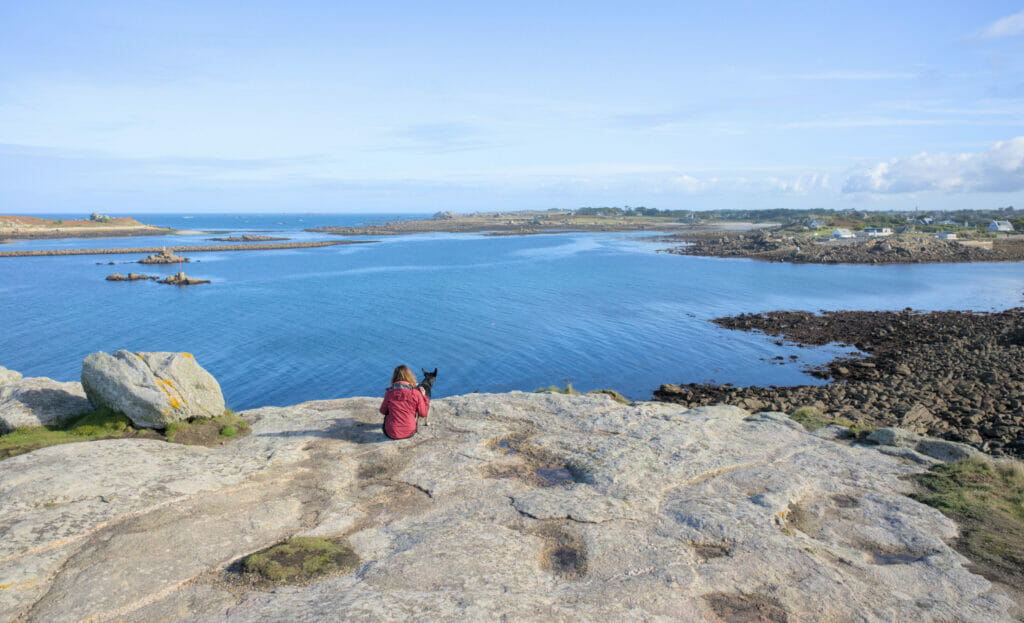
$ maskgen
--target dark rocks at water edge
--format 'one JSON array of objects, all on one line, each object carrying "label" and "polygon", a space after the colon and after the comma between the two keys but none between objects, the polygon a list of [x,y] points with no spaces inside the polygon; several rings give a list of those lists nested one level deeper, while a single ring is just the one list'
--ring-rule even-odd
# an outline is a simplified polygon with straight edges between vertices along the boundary
[{"label": "dark rocks at water edge", "polygon": [[866,426],[899,426],[921,434],[968,443],[989,454],[1024,456],[1024,307],[996,313],[981,313],[952,311],[923,313],[846,311],[815,313],[799,311],[780,311],[715,319],[714,323],[733,330],[756,331],[808,345],[848,343],[866,354],[867,358],[837,358],[812,374],[832,381],[824,386],[756,387],[689,383],[663,386],[654,393],[655,399],[692,406],[725,403],[756,411],[766,409],[789,412],[810,405],[828,417],[842,417]]},{"label": "dark rocks at water edge", "polygon": [[192,285],[196,285],[210,283],[210,281],[189,277],[182,272],[179,272],[166,278],[158,281],[158,283],[183,286]]},{"label": "dark rocks at water edge", "polygon": [[240,236],[233,236],[211,238],[207,240],[223,242],[257,242],[280,241],[290,240],[289,238],[283,237],[277,237],[252,234],[244,234]]},{"label": "dark rocks at water edge", "polygon": [[163,249],[158,253],[154,253],[139,261],[139,263],[146,264],[170,264],[188,262],[189,258],[177,255],[167,249]]},{"label": "dark rocks at water edge", "polygon": [[133,273],[129,273],[127,276],[119,273],[114,273],[106,277],[106,281],[129,281],[152,280],[156,280],[160,278],[155,275],[149,275]]},{"label": "dark rocks at water edge", "polygon": [[833,264],[877,264],[942,263],[988,261],[1024,261],[1024,238],[1003,238],[992,240],[943,240],[920,234],[877,238],[843,239],[821,239],[806,235],[765,231],[754,232],[736,233],[724,232],[678,234],[661,239],[665,241],[685,241],[687,245],[666,250],[672,254],[734,258],[745,258],[777,262]]}]

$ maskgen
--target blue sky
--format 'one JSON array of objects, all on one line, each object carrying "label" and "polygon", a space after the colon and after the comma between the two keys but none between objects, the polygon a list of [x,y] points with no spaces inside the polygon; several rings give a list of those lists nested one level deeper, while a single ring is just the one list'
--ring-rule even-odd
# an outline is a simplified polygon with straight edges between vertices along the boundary
[{"label": "blue sky", "polygon": [[618,3],[346,2],[0,2],[0,213],[93,212],[414,212],[568,208],[591,205],[642,205],[667,209],[757,208],[954,209],[1024,205],[1024,2],[820,2]]}]

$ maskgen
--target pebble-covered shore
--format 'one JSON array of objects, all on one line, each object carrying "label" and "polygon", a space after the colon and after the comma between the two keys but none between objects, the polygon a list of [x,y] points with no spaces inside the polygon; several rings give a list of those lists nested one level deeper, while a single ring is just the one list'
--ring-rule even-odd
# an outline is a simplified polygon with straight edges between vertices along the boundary
[{"label": "pebble-covered shore", "polygon": [[671,254],[735,258],[744,258],[776,262],[829,264],[899,264],[995,261],[1024,261],[1024,237],[1008,237],[980,240],[939,240],[926,233],[889,237],[850,239],[819,239],[806,234],[795,234],[782,232],[760,231],[755,232],[687,232],[661,238],[664,242],[686,242],[684,246],[674,247],[664,251]]},{"label": "pebble-covered shore", "polygon": [[1024,307],[993,313],[951,311],[922,313],[905,310],[901,312],[836,311],[819,314],[800,311],[780,311],[715,319],[715,323],[730,329],[760,332],[809,346],[839,343],[854,345],[868,357],[835,359],[814,374],[832,381],[825,386],[743,387],[691,383],[662,385],[654,394],[656,400],[695,406],[725,403],[752,410],[768,409],[789,412],[804,406],[813,406],[830,417],[842,417],[867,426],[899,426],[932,436],[967,442],[990,454],[1024,456]]}]

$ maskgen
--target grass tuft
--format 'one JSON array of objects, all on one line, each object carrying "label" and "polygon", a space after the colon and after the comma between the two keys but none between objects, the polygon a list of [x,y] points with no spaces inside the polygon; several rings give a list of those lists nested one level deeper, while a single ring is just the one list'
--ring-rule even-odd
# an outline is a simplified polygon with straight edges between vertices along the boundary
[{"label": "grass tuft", "polygon": [[1018,586],[1024,585],[1024,467],[1018,462],[1007,459],[992,463],[988,458],[972,458],[961,461],[940,464],[915,477],[920,490],[911,497],[936,508],[959,523],[961,535],[956,543],[956,549],[982,566],[982,575]]},{"label": "grass tuft", "polygon": [[875,430],[874,428],[856,423],[845,418],[829,418],[821,415],[815,407],[811,406],[805,406],[797,409],[789,415],[790,418],[800,424],[808,431],[813,431],[831,425],[839,425],[848,428],[850,435],[856,439],[862,439]]},{"label": "grass tuft", "polygon": [[233,411],[226,409],[222,415],[210,418],[196,417],[186,421],[174,422],[168,425],[164,432],[168,442],[195,445],[215,445],[223,442],[216,442],[217,438],[238,436],[249,432],[249,425]]},{"label": "grass tuft", "polygon": [[125,415],[106,408],[101,408],[77,417],[61,425],[18,428],[0,437],[0,460],[42,448],[60,444],[120,437],[124,436],[129,429],[131,422]]},{"label": "grass tuft", "polygon": [[616,402],[627,405],[633,404],[632,402],[615,390],[611,389],[600,389],[598,390],[590,391],[589,394],[603,394],[608,396]]}]

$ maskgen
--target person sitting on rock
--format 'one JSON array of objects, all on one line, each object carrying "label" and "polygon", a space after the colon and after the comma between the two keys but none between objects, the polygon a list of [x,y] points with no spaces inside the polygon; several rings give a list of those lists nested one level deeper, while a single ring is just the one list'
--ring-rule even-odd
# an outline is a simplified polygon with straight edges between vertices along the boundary
[{"label": "person sitting on rock", "polygon": [[395,368],[391,380],[391,385],[387,390],[383,401],[380,407],[380,411],[385,417],[382,428],[385,435],[392,439],[403,439],[411,437],[417,432],[417,417],[423,417],[425,425],[429,408],[429,400],[422,388],[418,388],[416,379],[410,368],[402,364]]}]

